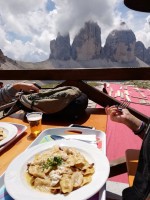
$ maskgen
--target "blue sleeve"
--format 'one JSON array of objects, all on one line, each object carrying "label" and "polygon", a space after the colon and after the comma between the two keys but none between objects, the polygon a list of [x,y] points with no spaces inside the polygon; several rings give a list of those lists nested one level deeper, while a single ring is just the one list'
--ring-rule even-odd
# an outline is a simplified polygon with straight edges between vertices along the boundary
[{"label": "blue sleeve", "polygon": [[13,87],[13,85],[8,85],[10,84],[7,85],[0,89],[0,105],[10,102],[15,96],[17,92]]}]

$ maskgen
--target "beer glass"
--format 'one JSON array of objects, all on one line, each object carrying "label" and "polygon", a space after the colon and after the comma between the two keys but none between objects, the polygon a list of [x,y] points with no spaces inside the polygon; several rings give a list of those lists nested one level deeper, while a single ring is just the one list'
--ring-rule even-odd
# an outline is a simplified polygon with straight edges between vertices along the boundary
[{"label": "beer glass", "polygon": [[41,127],[42,119],[42,113],[40,112],[30,112],[32,113],[28,113],[26,116],[29,123],[31,132],[31,136],[36,137],[37,137],[42,130],[42,125]]}]

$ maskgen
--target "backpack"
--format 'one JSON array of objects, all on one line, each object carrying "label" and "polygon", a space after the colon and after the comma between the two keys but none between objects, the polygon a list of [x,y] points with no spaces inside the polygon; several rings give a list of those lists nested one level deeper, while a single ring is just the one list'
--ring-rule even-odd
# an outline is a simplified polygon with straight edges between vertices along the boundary
[{"label": "backpack", "polygon": [[74,117],[79,114],[87,108],[88,103],[88,99],[87,95],[81,92],[77,87],[69,86],[63,86],[65,87],[60,87],[52,89],[43,89],[39,90],[39,93],[25,94],[21,96],[20,101],[24,108],[30,111],[36,111],[41,112],[45,114],[52,115],[62,115],[70,117]]}]

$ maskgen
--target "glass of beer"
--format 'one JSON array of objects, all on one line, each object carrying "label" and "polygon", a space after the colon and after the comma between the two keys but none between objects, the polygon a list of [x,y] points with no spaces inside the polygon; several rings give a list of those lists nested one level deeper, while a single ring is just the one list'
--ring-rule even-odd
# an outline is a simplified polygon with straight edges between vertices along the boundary
[{"label": "glass of beer", "polygon": [[31,136],[36,137],[37,137],[42,130],[42,125],[41,127],[42,119],[42,114],[44,113],[38,112],[30,112],[32,113],[28,113],[26,116],[30,126],[31,132]]}]

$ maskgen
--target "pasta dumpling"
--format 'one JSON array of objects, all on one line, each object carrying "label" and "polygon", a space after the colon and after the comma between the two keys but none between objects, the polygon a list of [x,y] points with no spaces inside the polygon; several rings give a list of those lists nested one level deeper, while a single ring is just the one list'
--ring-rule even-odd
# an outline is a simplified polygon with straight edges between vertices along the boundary
[{"label": "pasta dumpling", "polygon": [[42,154],[36,154],[32,162],[27,164],[27,177],[31,176],[28,182],[36,189],[43,192],[49,192],[54,194],[59,193],[68,194],[74,190],[79,188],[92,181],[92,176],[94,173],[94,163],[90,164],[81,153],[74,148],[67,147],[61,148],[60,146],[56,145],[50,149],[41,153]]}]

